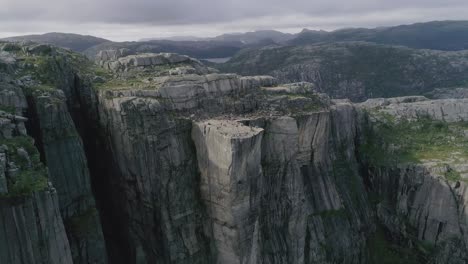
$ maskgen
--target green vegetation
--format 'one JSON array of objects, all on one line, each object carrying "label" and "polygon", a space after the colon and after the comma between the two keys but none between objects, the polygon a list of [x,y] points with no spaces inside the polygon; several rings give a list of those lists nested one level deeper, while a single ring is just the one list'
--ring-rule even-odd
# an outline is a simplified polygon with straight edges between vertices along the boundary
[{"label": "green vegetation", "polygon": [[143,82],[142,80],[137,78],[120,79],[114,78],[116,79],[110,79],[103,83],[99,83],[93,86],[97,89],[100,90],[113,90],[132,89],[136,89],[145,87],[147,89],[154,89],[157,87],[154,85],[152,86],[151,84]]},{"label": "green vegetation", "polygon": [[386,235],[385,231],[382,227],[378,226],[376,232],[372,235],[368,241],[368,245],[370,260],[371,263],[388,264],[410,264],[427,263],[427,256],[432,252],[432,246],[424,244],[423,242],[415,241],[415,248],[405,247],[392,243],[390,239]]},{"label": "green vegetation", "polygon": [[[41,84],[49,87],[58,88],[72,84],[74,81],[75,74],[80,75],[85,75],[100,76],[105,74],[104,71],[97,66],[83,55],[64,49],[52,47],[36,53],[29,53],[26,47],[24,48],[12,49],[16,56],[19,63],[18,70],[16,74],[17,77],[28,75],[32,76],[35,80],[40,81]],[[16,44],[10,44],[20,46]]]},{"label": "green vegetation", "polygon": [[400,163],[411,162],[418,163],[423,161],[432,160],[442,162],[462,162],[468,159],[468,139],[463,132],[468,131],[468,123],[464,122],[452,123],[448,123],[427,118],[420,118],[414,121],[404,120],[396,120],[393,116],[380,112],[371,113],[376,121],[372,124],[373,128],[369,128],[366,134],[367,141],[361,146],[361,150],[374,165],[386,165]]},{"label": "green vegetation", "polygon": [[383,166],[390,167],[398,164],[432,162],[437,164],[436,167],[442,167],[448,171],[442,175],[449,181],[465,181],[460,172],[450,167],[450,164],[464,164],[468,159],[468,137],[465,135],[468,130],[468,122],[463,122],[449,123],[430,119],[426,117],[422,117],[416,120],[397,120],[392,116],[383,112],[375,111],[370,113],[373,120],[371,127],[368,127],[365,132],[365,141],[360,146],[360,151],[365,159],[373,166]]},{"label": "green vegetation", "polygon": [[137,70],[130,72],[126,72],[123,77],[114,76],[111,72],[102,68],[95,66],[93,70],[96,76],[104,77],[106,81],[102,83],[98,83],[93,86],[97,89],[102,90],[110,89],[108,90],[130,89],[156,89],[160,86],[156,81],[155,83],[153,79],[164,76],[169,76],[169,70],[179,67],[190,66],[190,64],[184,63],[179,63],[177,64],[156,65],[154,66],[145,68],[144,70]]},{"label": "green vegetation", "polygon": [[53,87],[48,85],[41,85],[43,84],[31,87],[27,87],[24,89],[23,90],[26,96],[27,95],[34,95],[34,93],[39,91],[40,92],[50,92],[55,90],[57,89]]},{"label": "green vegetation", "polygon": [[41,171],[25,170],[20,172],[16,177],[14,182],[9,185],[9,191],[8,196],[11,197],[27,196],[32,194],[34,192],[43,190],[47,188],[48,184],[48,179],[43,175],[46,171]]},{"label": "green vegetation", "polygon": [[[21,136],[10,139],[0,139],[0,146],[5,145],[8,149],[7,154],[10,162],[13,162],[19,169],[18,173],[13,179],[9,179],[8,186],[9,192],[7,196],[10,197],[27,196],[36,191],[39,191],[47,188],[47,170],[40,160],[39,154],[35,146],[32,138],[25,136]],[[19,154],[17,150],[23,148],[28,154],[30,160]]]},{"label": "green vegetation", "polygon": [[460,173],[457,171],[453,169],[449,168],[447,172],[444,174],[445,178],[449,181],[454,182],[463,180]]}]

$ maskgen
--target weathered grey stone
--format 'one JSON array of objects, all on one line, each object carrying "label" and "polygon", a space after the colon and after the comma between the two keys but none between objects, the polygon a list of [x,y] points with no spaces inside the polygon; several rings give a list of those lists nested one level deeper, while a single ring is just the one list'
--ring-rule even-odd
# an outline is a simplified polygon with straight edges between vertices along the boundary
[{"label": "weathered grey stone", "polygon": [[197,70],[196,69],[192,67],[187,67],[187,66],[185,67],[178,67],[169,71],[169,75],[179,75],[196,74],[197,72]]},{"label": "weathered grey stone", "polygon": [[168,60],[168,62],[172,64],[179,63],[187,61],[193,60],[195,60],[187,56],[183,55],[181,55],[173,53],[162,53],[161,55]]},{"label": "weathered grey stone", "polygon": [[54,52],[54,50],[51,45],[45,44],[34,44],[32,45],[28,45],[25,47],[25,51],[28,53],[35,55],[47,55]]},{"label": "weathered grey stone", "polygon": [[[250,263],[347,263],[352,264],[375,263],[369,257],[375,227],[384,228],[391,246],[413,248],[414,243],[425,242],[434,245],[438,251],[433,255],[424,255],[432,264],[461,263],[466,259],[467,187],[464,181],[449,182],[441,176],[448,168],[433,168],[431,164],[401,164],[393,167],[375,168],[366,163],[361,149],[368,122],[367,113],[360,108],[376,109],[407,119],[427,116],[448,122],[465,120],[465,102],[461,100],[444,100],[432,101],[419,97],[374,100],[357,106],[346,100],[331,100],[314,92],[317,84],[301,83],[276,86],[272,77],[242,77],[232,74],[211,74],[194,60],[182,55],[158,54],[120,55],[116,52],[101,54],[103,67],[114,69],[115,80],[127,81],[126,77],[144,76],[141,86],[110,87],[96,92],[73,68],[55,69],[61,92],[55,91],[30,95],[34,108],[29,109],[38,125],[43,154],[59,197],[60,210],[64,217],[74,263],[105,262],[101,232],[90,187],[88,164],[92,163],[96,191],[99,195],[106,226],[112,263]],[[364,95],[360,81],[350,80],[336,85],[350,92],[355,90]],[[72,228],[85,219],[85,234],[76,235]],[[87,145],[88,162],[84,154],[83,144],[72,119],[72,115]],[[18,166],[8,162],[8,178],[18,174]],[[25,121],[17,116],[13,118],[2,117],[9,123]],[[67,248],[56,251],[53,255],[67,254]],[[457,170],[467,170],[465,164],[457,164]],[[37,223],[45,218],[30,217]],[[17,242],[10,252],[19,251]],[[16,207],[9,204],[7,210]],[[64,233],[56,229],[54,234]]]},{"label": "weathered grey stone", "polygon": [[201,181],[200,186],[202,198],[207,208],[209,218],[207,222],[213,237],[213,243],[217,253],[216,263],[252,263],[258,254],[254,241],[258,239],[258,228],[259,192],[255,189],[261,179],[261,155],[262,129],[245,126],[236,122],[211,120],[195,124],[191,134],[196,146],[198,164],[201,175]]},{"label": "weathered grey stone", "polygon": [[7,162],[5,150],[6,146],[0,146],[0,195],[3,195],[8,193],[8,188],[6,174],[7,166]]},{"label": "weathered grey stone", "polygon": [[35,193],[30,197],[23,198],[16,201],[2,198],[0,202],[0,262],[12,264],[28,264],[32,263],[45,264],[73,264],[71,253],[58,205],[57,196],[54,189],[52,188],[45,191]]},{"label": "weathered grey stone", "polygon": [[457,88],[441,88],[435,89],[426,95],[429,97],[433,99],[459,99],[468,98],[468,88],[464,87],[461,87]]},{"label": "weathered grey stone", "polygon": [[[377,214],[381,222],[394,234],[406,238],[411,235],[408,230],[414,230],[418,240],[423,241],[437,248],[433,263],[458,263],[467,257],[466,253],[460,255],[449,260],[443,257],[444,252],[456,250],[463,252],[468,252],[466,233],[468,227],[467,216],[460,209],[465,207],[467,203],[467,187],[465,183],[457,183],[461,186],[455,187],[455,183],[451,184],[446,181],[443,176],[431,172],[430,167],[410,165],[392,169],[374,171],[373,184],[375,189],[384,200],[377,205]],[[454,247],[453,240],[460,240],[459,246]]]},{"label": "weathered grey stone", "polygon": [[424,97],[400,97],[402,98],[390,99],[371,99],[360,105],[366,108],[370,108],[381,107],[383,112],[396,116],[397,118],[410,119],[416,119],[422,117],[427,117],[438,120],[449,122],[468,121],[468,99],[452,99],[430,100]]},{"label": "weathered grey stone", "polygon": [[91,189],[89,170],[82,142],[67,108],[64,93],[59,90],[46,93],[36,92],[32,98],[34,102],[36,117],[39,124],[42,145],[51,181],[57,190],[59,199],[60,211],[67,227],[67,235],[69,239],[74,262],[81,263],[107,263],[107,254],[99,216]]},{"label": "weathered grey stone", "polygon": [[26,99],[20,87],[9,82],[10,80],[1,81],[0,79],[0,105],[4,107],[8,107],[14,109],[16,114],[21,114],[23,110],[27,108],[27,104]]},{"label": "weathered grey stone", "polygon": [[240,78],[242,88],[245,90],[254,89],[262,87],[269,87],[277,85],[278,83],[277,79],[271,76],[245,76]]}]

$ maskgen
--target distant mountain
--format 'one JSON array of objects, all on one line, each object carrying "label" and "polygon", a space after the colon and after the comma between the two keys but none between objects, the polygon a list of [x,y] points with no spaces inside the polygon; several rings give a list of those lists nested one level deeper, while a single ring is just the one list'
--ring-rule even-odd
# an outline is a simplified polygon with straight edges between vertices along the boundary
[{"label": "distant mountain", "polygon": [[261,43],[265,41],[271,41],[277,43],[281,43],[285,42],[294,38],[295,36],[294,34],[284,33],[278,31],[272,30],[263,30],[259,31],[250,32],[242,33],[238,33],[224,34],[211,39],[217,41],[237,41],[241,42],[245,44],[256,44]]},{"label": "distant mountain", "polygon": [[174,36],[172,37],[163,37],[147,38],[143,38],[137,41],[140,41],[138,42],[153,41],[163,40],[178,41],[205,41],[209,39],[203,37],[189,36]]},{"label": "distant mountain", "polygon": [[179,41],[206,41],[229,42],[240,42],[247,45],[251,45],[260,44],[266,42],[283,43],[294,38],[296,36],[293,34],[285,33],[273,30],[261,30],[257,31],[241,33],[230,33],[224,34],[211,38],[204,38],[192,36],[178,36],[162,38],[146,38],[139,40],[142,41],[162,40]]},{"label": "distant mountain", "polygon": [[68,33],[57,33],[48,33],[40,35],[28,35],[11,37],[2,39],[2,40],[13,41],[30,41],[40,43],[51,44],[60,47],[64,48],[68,48],[75,51],[81,52],[91,47],[102,43],[109,42],[109,40],[92,36],[87,35],[83,35]]},{"label": "distant mountain", "polygon": [[468,21],[435,21],[433,22],[421,23],[391,27],[384,27],[372,29],[362,28],[358,28],[342,29],[330,32],[320,31],[304,30],[293,39],[287,42],[290,45],[303,45],[327,42],[348,41],[364,41],[384,44],[401,45],[413,48],[424,49],[447,50],[461,50],[468,49]]},{"label": "distant mountain", "polygon": [[243,75],[271,75],[278,78],[283,83],[307,81],[314,83],[318,90],[326,93],[335,98],[348,98],[358,101],[373,97],[388,97],[408,95],[420,95],[440,87],[451,87],[468,85],[468,51],[452,51],[448,52],[407,48],[400,46],[392,46],[362,42],[343,42],[298,46],[272,46],[260,48],[243,50],[226,63],[211,65],[225,72],[233,72]]},{"label": "distant mountain", "polygon": [[200,59],[213,58],[220,58],[231,57],[239,51],[247,46],[241,42],[231,41],[179,41],[157,40],[152,41],[134,42],[107,42],[91,47],[83,52],[90,58],[94,58],[94,56],[102,50],[112,50],[124,48],[129,49],[131,53],[138,53],[151,52],[155,53],[164,52],[169,52],[183,54]]},{"label": "distant mountain", "polygon": [[468,49],[468,21],[436,21],[432,22],[421,23],[391,27],[383,27],[371,29],[363,28],[356,28],[342,29],[330,32],[322,30],[318,31],[305,29],[297,34],[284,33],[273,30],[265,30],[250,32],[225,34],[212,38],[203,38],[192,36],[181,36],[171,37],[167,40],[144,40],[136,42],[112,42],[108,40],[91,36],[62,33],[49,33],[41,35],[31,35],[6,38],[5,40],[21,41],[25,40],[42,43],[47,43],[85,53],[88,57],[93,57],[101,50],[127,48],[133,53],[150,52],[171,52],[184,54],[200,59],[225,58],[231,57],[241,50],[246,49],[283,45],[284,46],[296,46],[327,43],[354,41],[362,41],[383,44],[406,46],[412,48],[451,51]]}]

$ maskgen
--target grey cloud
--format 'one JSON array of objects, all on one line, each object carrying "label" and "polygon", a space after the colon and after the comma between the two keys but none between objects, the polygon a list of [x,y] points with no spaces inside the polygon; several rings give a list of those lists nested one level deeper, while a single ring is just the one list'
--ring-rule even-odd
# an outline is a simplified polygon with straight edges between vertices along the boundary
[{"label": "grey cloud", "polygon": [[81,22],[124,23],[143,23],[159,25],[190,24],[196,23],[198,24],[224,22],[261,16],[301,14],[313,16],[328,14],[332,15],[343,14],[356,14],[382,10],[389,10],[411,8],[434,8],[452,6],[466,6],[466,0],[395,0],[391,1],[385,0],[350,0],[346,1],[340,0],[74,0],[49,0],[45,1],[33,0],[1,0],[7,2],[0,11],[0,20],[14,20],[18,19]]},{"label": "grey cloud", "polygon": [[192,35],[209,36],[232,31],[245,31],[259,29],[275,29],[292,32],[305,27],[316,29],[332,29],[340,27],[361,26],[369,27],[435,20],[456,19],[465,19],[468,12],[468,2],[464,0],[340,0],[0,0],[0,36],[58,31],[97,35],[117,40],[130,40],[141,37],[180,35]]}]

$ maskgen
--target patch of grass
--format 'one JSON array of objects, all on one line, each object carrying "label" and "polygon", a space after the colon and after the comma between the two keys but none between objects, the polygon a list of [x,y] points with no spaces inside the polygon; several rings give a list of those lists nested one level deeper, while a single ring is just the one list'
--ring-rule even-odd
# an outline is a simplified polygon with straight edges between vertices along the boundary
[{"label": "patch of grass", "polygon": [[22,158],[18,155],[16,150],[19,148],[24,148],[26,152],[30,155],[31,161],[31,162],[36,163],[40,163],[39,157],[39,153],[34,145],[34,141],[31,137],[25,136],[19,136],[11,139],[0,139],[0,145],[4,145],[8,147],[8,152],[9,158],[13,160],[16,164],[17,161],[21,166],[22,162]]},{"label": "patch of grass", "polygon": [[[10,139],[0,139],[0,145],[4,145],[8,147],[7,155],[10,162],[14,162],[19,169],[19,173],[8,181],[8,192],[7,196],[10,197],[27,196],[36,191],[39,191],[47,188],[47,171],[44,165],[41,163],[39,154],[35,146],[32,138],[25,136],[21,136]],[[17,149],[22,148],[28,153],[29,161],[22,156],[18,154]]]},{"label": "patch of grass", "polygon": [[418,163],[429,160],[449,163],[454,162],[468,160],[468,139],[465,135],[465,131],[468,130],[468,123],[464,122],[452,123],[448,123],[427,118],[420,118],[414,121],[404,120],[395,120],[395,118],[385,113],[377,112],[379,113],[370,113],[374,120],[372,126],[367,128],[365,133],[366,141],[361,145],[360,150],[371,164],[381,166],[399,163],[407,163],[409,162]]},{"label": "patch of grass", "polygon": [[444,175],[447,180],[452,182],[461,181],[463,180],[460,173],[457,171],[453,169],[449,168],[448,170]]},{"label": "patch of grass", "polygon": [[[135,78],[132,78],[128,79],[112,79],[105,81],[107,82],[95,84],[94,87],[99,90],[114,90],[127,89],[132,88],[132,89],[145,87],[145,88],[149,89],[151,88],[151,84],[147,83],[145,83],[141,80]],[[157,87],[152,87],[155,88]]]},{"label": "patch of grass", "polygon": [[8,185],[9,191],[7,196],[12,197],[27,196],[32,194],[33,192],[43,190],[47,188],[48,184],[48,179],[43,175],[46,173],[44,168],[44,171],[30,170],[23,170],[15,177],[15,181]]},{"label": "patch of grass", "polygon": [[25,87],[23,90],[26,96],[32,96],[37,92],[42,92],[40,93],[47,92],[51,92],[56,90],[56,88],[52,86],[48,85],[40,84],[42,85],[38,85],[29,87]]}]

